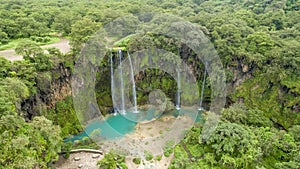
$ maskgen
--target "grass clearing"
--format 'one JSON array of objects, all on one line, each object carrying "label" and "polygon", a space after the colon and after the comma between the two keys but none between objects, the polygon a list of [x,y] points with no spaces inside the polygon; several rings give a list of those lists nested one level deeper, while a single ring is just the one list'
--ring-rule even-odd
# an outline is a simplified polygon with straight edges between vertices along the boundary
[{"label": "grass clearing", "polygon": [[[4,45],[0,45],[0,51],[2,50],[15,49],[16,47],[21,41],[26,40],[32,40],[29,38],[20,38],[22,39],[17,39],[13,40],[8,43]],[[36,43],[39,45],[43,45],[52,44],[60,41],[60,38],[58,37],[53,36],[49,36],[50,40],[49,41],[45,43],[39,42]]]}]

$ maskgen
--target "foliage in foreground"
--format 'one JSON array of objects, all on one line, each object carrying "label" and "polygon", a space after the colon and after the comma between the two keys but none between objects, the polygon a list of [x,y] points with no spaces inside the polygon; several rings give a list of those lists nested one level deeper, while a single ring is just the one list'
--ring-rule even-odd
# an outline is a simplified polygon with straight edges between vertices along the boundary
[{"label": "foliage in foreground", "polygon": [[97,164],[99,167],[99,169],[116,169],[118,167],[122,167],[123,169],[127,169],[127,168],[124,162],[125,162],[125,157],[117,154],[112,151],[108,152],[110,153],[105,154],[104,158],[101,160],[97,162]]},{"label": "foliage in foreground", "polygon": [[[170,167],[171,168],[251,168],[261,167],[270,168],[298,168],[300,165],[299,161],[300,143],[298,139],[298,135],[294,135],[294,130],[298,129],[297,125],[291,128],[290,132],[278,129],[270,125],[269,121],[261,117],[262,120],[258,122],[259,119],[243,118],[243,116],[252,116],[251,114],[257,110],[248,109],[243,105],[239,104],[235,104],[227,109],[223,109],[223,115],[222,120],[218,125],[216,129],[208,139],[204,140],[201,134],[202,126],[199,124],[192,129],[181,143],[174,148],[175,156]],[[186,161],[187,165],[183,165],[182,161]]]},{"label": "foliage in foreground", "polygon": [[35,117],[29,124],[22,118],[15,115],[7,115],[1,116],[0,123],[0,128],[1,138],[0,145],[1,149],[0,158],[0,166],[4,168],[10,169],[21,168],[47,168],[48,164],[58,159],[57,151],[59,153],[61,146],[62,140],[60,136],[60,128],[57,126],[53,126],[52,122],[43,117]]},{"label": "foliage in foreground", "polygon": [[[43,116],[33,116],[27,112],[22,110],[22,105],[26,99],[28,99],[39,92],[44,87],[41,83],[37,84],[40,78],[48,72],[52,67],[52,66],[49,56],[53,50],[49,49],[49,54],[40,53],[41,49],[31,42],[27,42],[18,47],[19,52],[23,53],[25,57],[24,60],[12,62],[0,57],[1,68],[0,79],[0,145],[1,149],[0,156],[0,168],[49,168],[49,164],[57,160],[59,155],[56,153],[61,151],[62,140],[60,127],[55,125]],[[32,46],[27,49],[28,46]]]}]

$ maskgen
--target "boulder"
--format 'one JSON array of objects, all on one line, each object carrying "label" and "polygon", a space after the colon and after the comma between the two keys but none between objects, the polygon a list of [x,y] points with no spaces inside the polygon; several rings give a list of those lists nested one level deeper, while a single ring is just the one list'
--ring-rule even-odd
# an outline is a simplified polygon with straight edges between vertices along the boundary
[{"label": "boulder", "polygon": [[92,158],[99,158],[100,156],[100,154],[94,154],[93,153]]},{"label": "boulder", "polygon": [[74,159],[75,161],[79,161],[81,159],[79,157],[75,157]]},{"label": "boulder", "polygon": [[249,66],[247,65],[242,64],[242,70],[244,73],[249,71]]}]

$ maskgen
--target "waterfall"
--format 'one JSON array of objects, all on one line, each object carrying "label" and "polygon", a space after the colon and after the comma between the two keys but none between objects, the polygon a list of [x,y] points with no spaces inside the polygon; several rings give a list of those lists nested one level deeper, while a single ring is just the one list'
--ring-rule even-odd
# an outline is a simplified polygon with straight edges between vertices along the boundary
[{"label": "waterfall", "polygon": [[177,93],[176,108],[178,110],[180,110],[180,92],[181,88],[180,81],[180,71],[178,68],[177,75]]},{"label": "waterfall", "polygon": [[111,91],[112,97],[113,107],[114,115],[117,115],[117,113],[114,106],[115,104],[115,97],[114,99],[115,95],[115,91],[114,78],[113,62],[113,58],[112,51],[111,52],[110,58],[110,62],[111,66],[110,64],[111,74]]},{"label": "waterfall", "polygon": [[[178,66],[177,73],[177,94],[176,105],[176,109],[179,110],[180,110],[181,102],[180,104],[180,99],[181,95],[180,97],[181,93],[180,94],[181,90],[181,84],[180,80],[181,82],[180,74],[180,70]],[[178,47],[178,55],[180,58],[180,50]]]},{"label": "waterfall", "polygon": [[198,110],[200,111],[204,110],[202,106],[204,91],[205,87],[206,73],[206,65],[205,63],[204,77],[203,78],[202,87],[200,99],[199,108]]},{"label": "waterfall", "polygon": [[123,51],[119,50],[119,54],[120,68],[120,81],[121,85],[120,83],[121,97],[121,111],[120,109],[121,114],[124,114],[122,115],[126,114],[125,106],[124,97],[124,89],[123,74],[122,59],[122,52]]},{"label": "waterfall", "polygon": [[137,107],[136,92],[135,79],[134,81],[133,67],[131,59],[129,52],[127,52],[129,61],[130,63],[131,74],[132,88],[133,100],[134,104],[133,111],[134,113],[138,113]]}]

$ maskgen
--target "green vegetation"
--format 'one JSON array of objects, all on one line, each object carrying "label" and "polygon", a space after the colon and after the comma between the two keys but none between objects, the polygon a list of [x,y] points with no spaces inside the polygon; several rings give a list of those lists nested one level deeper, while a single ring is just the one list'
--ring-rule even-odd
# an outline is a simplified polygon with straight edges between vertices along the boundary
[{"label": "green vegetation", "polygon": [[[32,38],[27,38],[27,40],[31,40],[36,42],[38,45],[42,45],[51,44],[59,41],[60,39],[57,37],[37,37],[39,38],[34,37]],[[24,40],[26,39],[15,39],[7,43],[0,45],[0,50],[13,49],[15,49],[17,46],[19,44]]]},{"label": "green vegetation", "polygon": [[140,164],[141,163],[141,159],[139,158],[134,158],[133,161],[135,164]]},{"label": "green vegetation", "polygon": [[99,169],[114,169],[118,167],[123,167],[121,168],[127,169],[126,165],[124,164],[125,160],[125,157],[117,154],[113,151],[108,152],[110,153],[105,154],[104,158],[101,160],[97,162],[97,164],[99,167]]},{"label": "green vegetation", "polygon": [[[174,141],[168,141],[163,148],[165,158],[174,154],[174,158],[169,168],[258,168],[295,169],[300,168],[300,34],[300,1],[294,0],[281,1],[277,0],[206,1],[202,0],[147,0],[143,1],[127,0],[91,0],[87,1],[67,0],[2,0],[0,4],[0,50],[14,48],[17,53],[23,56],[24,60],[11,62],[0,56],[0,168],[50,168],[50,164],[57,159],[59,151],[68,151],[75,147],[98,147],[89,137],[73,143],[63,143],[62,139],[82,131],[73,107],[73,101],[67,89],[70,84],[70,75],[74,70],[74,63],[83,46],[98,29],[117,18],[125,16],[128,29],[122,34],[124,38],[115,42],[113,50],[121,48],[131,52],[154,47],[180,54],[182,58],[192,69],[198,84],[201,85],[204,66],[196,57],[191,49],[171,38],[151,32],[144,32],[142,27],[138,32],[133,28],[149,16],[137,17],[138,12],[146,12],[169,13],[180,17],[197,25],[212,42],[226,70],[228,91],[228,107],[222,111],[221,121],[210,137],[204,137],[201,133],[204,127],[205,117],[202,124],[196,124],[179,144],[175,145]],[[171,76],[160,70],[147,69],[136,76],[138,105],[147,104],[149,92],[155,89],[161,89],[171,101],[176,93],[176,83]],[[104,67],[97,72],[96,97],[100,111],[107,115],[112,106],[108,65],[107,60],[100,64]],[[101,168],[125,167],[125,158],[111,151],[97,164]],[[63,54],[55,48],[49,48],[46,53],[39,46],[58,41],[60,36],[69,37],[72,50],[69,54]],[[204,105],[210,105],[211,87],[207,82],[204,97]],[[147,152],[147,160],[161,160],[161,156],[154,157]],[[189,101],[193,96],[183,94],[181,99]],[[140,62],[143,66],[147,64],[149,56]],[[134,163],[139,164],[142,160],[135,158]],[[95,131],[96,136],[102,131]],[[161,136],[166,132],[160,131]]]},{"label": "green vegetation", "polygon": [[76,113],[73,107],[73,104],[71,96],[69,96],[64,99],[64,100],[56,102],[55,109],[53,109],[49,110],[45,116],[49,119],[53,121],[55,124],[61,126],[61,130],[62,132],[61,136],[64,138],[68,137],[68,136],[76,134],[82,131],[82,127],[77,118]]},{"label": "green vegetation", "polygon": [[21,103],[36,91],[35,80],[33,80],[36,73],[36,68],[27,60],[12,63],[0,57],[1,66],[0,89],[0,124],[1,142],[0,140],[1,151],[0,166],[4,168],[32,168],[35,166],[41,168],[46,168],[49,163],[58,159],[57,151],[58,153],[61,149],[62,139],[60,135],[60,127],[53,125],[51,121],[42,116],[35,116],[27,123],[23,117],[28,118],[28,115],[23,112],[21,108]]},{"label": "green vegetation", "polygon": [[[49,120],[42,116],[37,116],[33,117],[22,109],[22,103],[26,100],[31,98],[31,96],[36,94],[38,87],[36,78],[39,71],[42,75],[43,71],[51,69],[51,64],[48,63],[48,58],[46,54],[40,54],[39,56],[28,60],[25,57],[25,60],[13,62],[8,61],[1,57],[0,58],[1,65],[0,88],[0,120],[1,126],[0,130],[1,136],[1,157],[0,166],[4,168],[32,168],[36,167],[41,168],[46,168],[49,164],[58,159],[57,152],[61,151],[62,140],[60,127],[55,125]],[[47,63],[47,68],[43,67]]]},{"label": "green vegetation", "polygon": [[216,129],[208,139],[203,139],[201,135],[202,125],[195,126],[188,134],[185,139],[181,142],[180,146],[176,146],[175,151],[175,157],[170,168],[177,168],[183,165],[181,161],[188,161],[189,165],[187,166],[202,166],[202,168],[255,168],[259,167],[272,168],[290,168],[288,167],[295,168],[299,167],[299,163],[297,161],[300,149],[298,141],[288,132],[277,129],[273,126],[269,127],[269,122],[254,123],[258,120],[253,118],[254,121],[248,118],[238,117],[235,115],[242,114],[249,117],[255,110],[246,108],[244,105],[236,104],[222,111],[226,115],[218,125]]},{"label": "green vegetation", "polygon": [[153,159],[153,154],[150,152],[146,151],[144,152],[145,156],[145,158],[148,162],[149,161]]},{"label": "green vegetation", "polygon": [[2,134],[1,135],[1,157],[0,166],[6,168],[34,168],[34,166],[38,166],[40,168],[46,168],[48,164],[58,159],[57,153],[60,149],[62,140],[60,136],[60,128],[57,126],[53,126],[51,121],[48,120],[43,117],[36,117],[29,123],[25,122],[22,118],[12,114],[8,115],[1,116],[0,122],[1,126],[0,130]]},{"label": "green vegetation", "polygon": [[163,156],[159,155],[155,157],[155,160],[160,161],[161,161],[162,157]]},{"label": "green vegetation", "polygon": [[173,153],[174,141],[172,140],[168,141],[167,141],[164,146],[163,151],[164,149],[164,156],[167,157],[168,157]]}]

